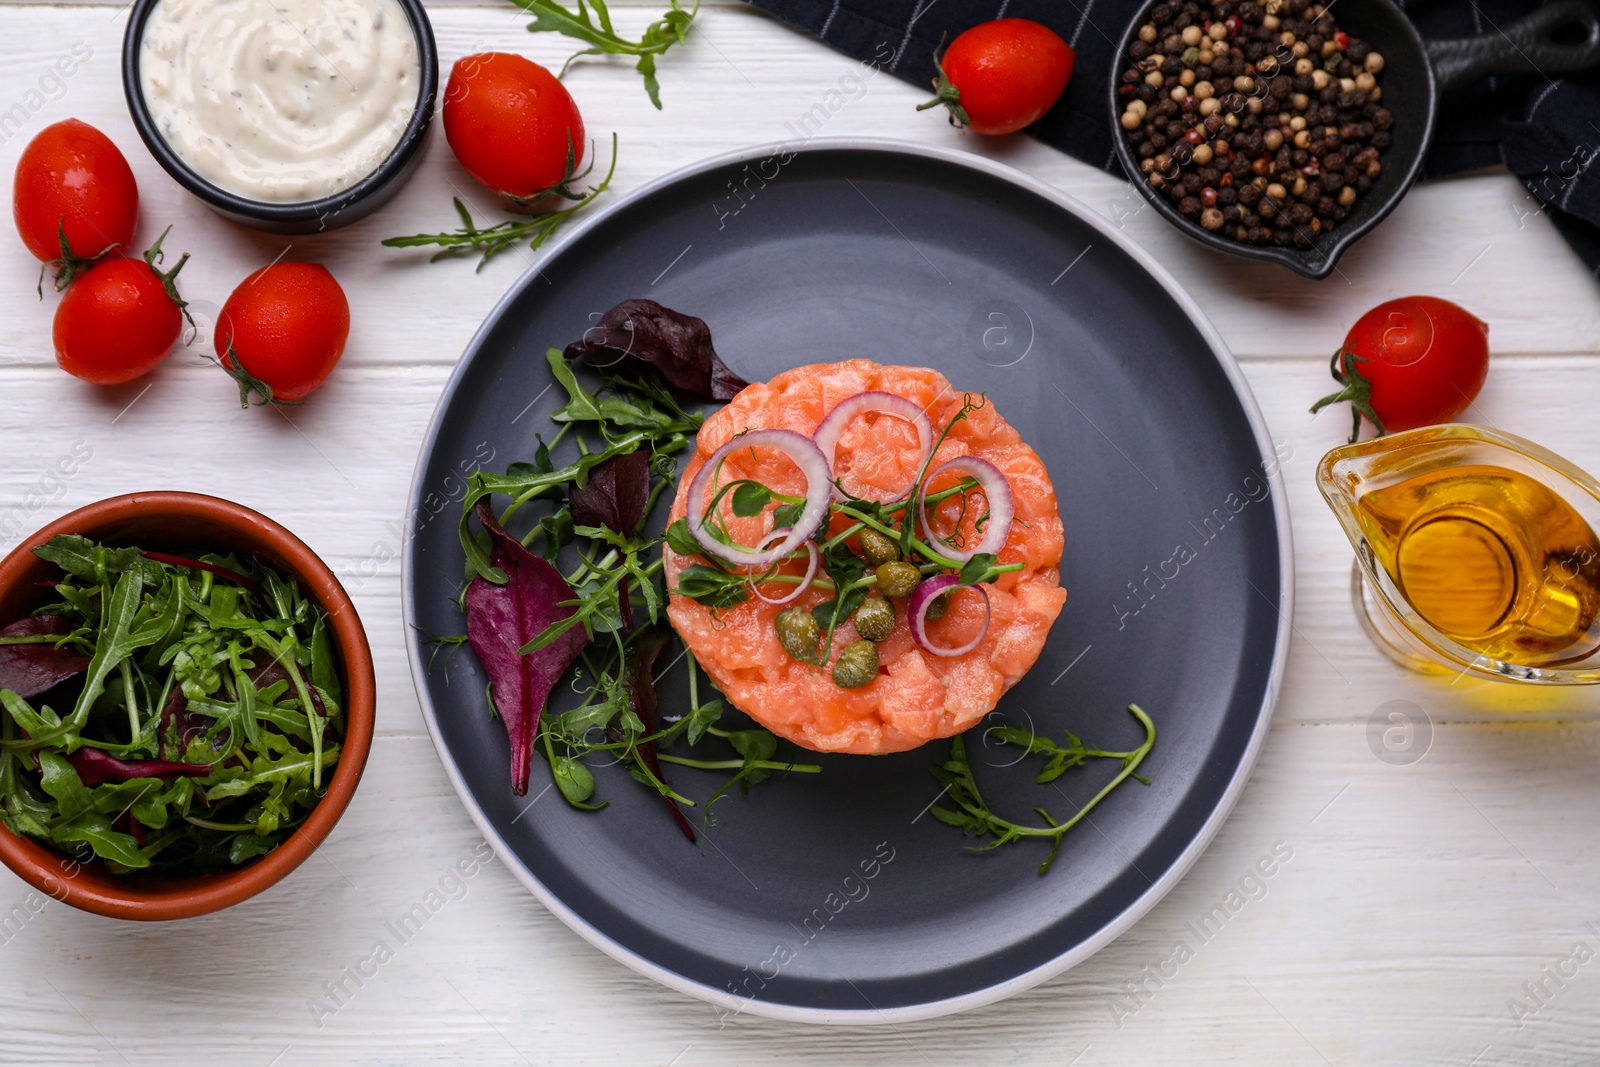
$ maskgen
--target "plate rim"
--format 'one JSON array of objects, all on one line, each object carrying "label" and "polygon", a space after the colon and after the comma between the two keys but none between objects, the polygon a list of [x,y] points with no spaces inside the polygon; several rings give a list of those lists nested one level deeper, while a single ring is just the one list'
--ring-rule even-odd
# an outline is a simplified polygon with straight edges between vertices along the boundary
[{"label": "plate rim", "polygon": [[[667,987],[731,1012],[795,1022],[841,1025],[888,1025],[932,1019],[996,1003],[1040,984],[1089,959],[1135,925],[1180,882],[1207,849],[1233,811],[1257,763],[1279,699],[1288,656],[1294,595],[1294,557],[1283,465],[1274,463],[1267,478],[1278,535],[1279,598],[1277,631],[1265,691],[1246,750],[1214,810],[1166,872],[1093,935],[1045,963],[1006,980],[952,997],[889,1008],[838,1009],[797,1006],[738,996],[691,979],[642,956],[592,926],[546,887],[506,843],[475,799],[453,759],[447,756],[423,669],[424,656],[412,613],[414,536],[408,536],[401,555],[401,603],[408,663],[417,698],[435,752],[463,806],[498,858],[547,910],[596,948],[631,969]],[[1141,266],[1182,310],[1206,342],[1242,406],[1262,460],[1276,454],[1264,417],[1239,363],[1200,306],[1152,254],[1082,202],[1056,186],[993,159],[956,148],[891,138],[817,137],[801,142],[777,142],[735,149],[691,163],[641,185],[549,244],[496,302],[473,333],[441,391],[418,453],[404,516],[408,523],[421,507],[425,467],[437,444],[442,414],[496,323],[540,276],[545,266],[615,214],[671,185],[709,171],[760,161],[780,153],[859,151],[913,156],[976,170],[1034,194],[1085,223]]]}]

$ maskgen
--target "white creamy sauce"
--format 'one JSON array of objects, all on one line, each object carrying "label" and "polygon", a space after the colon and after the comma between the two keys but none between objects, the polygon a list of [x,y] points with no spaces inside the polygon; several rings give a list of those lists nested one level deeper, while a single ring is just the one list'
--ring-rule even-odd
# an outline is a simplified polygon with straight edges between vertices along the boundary
[{"label": "white creamy sauce", "polygon": [[417,102],[420,69],[414,32],[397,0],[160,0],[149,15],[141,40],[140,73],[145,101],[165,141],[195,172],[220,188],[253,200],[292,203],[319,199],[349,188],[376,169],[400,142]]}]

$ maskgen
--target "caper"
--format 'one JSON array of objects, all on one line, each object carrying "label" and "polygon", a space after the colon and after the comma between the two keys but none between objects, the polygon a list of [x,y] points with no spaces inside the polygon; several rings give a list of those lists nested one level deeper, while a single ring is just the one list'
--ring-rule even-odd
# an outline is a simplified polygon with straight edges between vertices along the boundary
[{"label": "caper", "polygon": [[917,567],[909,563],[899,562],[888,562],[878,566],[875,573],[878,580],[878,587],[885,597],[902,597],[909,596],[921,582],[921,574]]},{"label": "caper", "polygon": [[924,617],[925,621],[936,621],[944,617],[948,610],[951,597],[953,590],[949,590],[936,596],[929,605]]},{"label": "caper", "polygon": [[862,552],[868,563],[874,566],[900,560],[899,545],[891,538],[875,530],[869,528],[863,530],[859,536]]},{"label": "caper", "polygon": [[836,684],[843,688],[857,688],[868,684],[877,676],[879,657],[877,646],[871,640],[857,640],[843,649],[832,670],[832,677]]},{"label": "caper", "polygon": [[820,626],[809,610],[797,607],[789,607],[778,613],[774,622],[775,631],[782,646],[789,655],[798,660],[810,660],[815,656],[819,639]]},{"label": "caper", "polygon": [[892,602],[884,597],[870,597],[862,602],[854,616],[854,626],[861,637],[873,642],[880,642],[888,639],[895,627],[896,613]]}]

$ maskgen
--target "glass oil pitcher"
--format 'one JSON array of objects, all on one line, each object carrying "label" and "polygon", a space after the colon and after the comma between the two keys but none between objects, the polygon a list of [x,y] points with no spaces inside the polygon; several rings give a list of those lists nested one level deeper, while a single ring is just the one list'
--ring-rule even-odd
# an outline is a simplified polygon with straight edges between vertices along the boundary
[{"label": "glass oil pitcher", "polygon": [[1506,680],[1554,684],[1593,684],[1600,680],[1600,483],[1565,460],[1522,438],[1475,426],[1458,424],[1417,429],[1334,449],[1318,464],[1318,485],[1357,552],[1351,587],[1357,615],[1372,640],[1401,665],[1424,672],[1475,673]]}]

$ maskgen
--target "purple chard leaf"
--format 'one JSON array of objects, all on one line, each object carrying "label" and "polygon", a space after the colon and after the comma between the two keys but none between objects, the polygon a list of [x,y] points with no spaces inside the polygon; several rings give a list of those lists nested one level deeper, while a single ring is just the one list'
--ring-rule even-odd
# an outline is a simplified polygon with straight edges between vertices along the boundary
[{"label": "purple chard leaf", "polygon": [[480,576],[473,578],[465,594],[467,638],[490,679],[493,699],[509,735],[513,793],[524,796],[527,791],[538,722],[550,692],[587,643],[587,635],[582,626],[574,626],[551,644],[523,656],[517,651],[553,624],[575,613],[575,593],[554,565],[528,550],[498,524],[487,501],[478,501],[475,513],[491,540],[492,565],[508,575],[505,585],[497,585]]},{"label": "purple chard leaf", "polygon": [[25,618],[0,629],[0,690],[10,689],[26,700],[47,692],[62,682],[85,672],[89,664],[89,658],[47,642],[6,644],[3,639],[63,637],[72,632],[71,622],[59,616],[44,615]]},{"label": "purple chard leaf", "polygon": [[[641,632],[635,642],[626,666],[625,684],[631,709],[642,724],[644,736],[656,733],[657,696],[654,687],[652,674],[656,660],[672,636],[672,631],[664,626]],[[636,745],[636,755],[657,781],[665,782],[655,743],[651,741],[643,741]],[[696,840],[695,832],[672,797],[659,794],[681,830],[691,842]],[[614,725],[607,731],[614,741],[625,741],[623,733]]]},{"label": "purple chard leaf", "polygon": [[586,484],[580,487],[575,484],[569,492],[570,514],[575,525],[607,528],[623,536],[631,536],[642,519],[649,500],[650,486],[650,452],[642,450],[616,456],[590,469]]},{"label": "purple chard leaf", "polygon": [[640,377],[653,369],[668,384],[687,393],[720,401],[730,400],[749,383],[730,370],[713,349],[709,327],[702,319],[677,312],[649,299],[628,299],[611,308],[579,341],[567,346],[563,354],[568,361],[585,355],[597,367],[625,376]]}]

